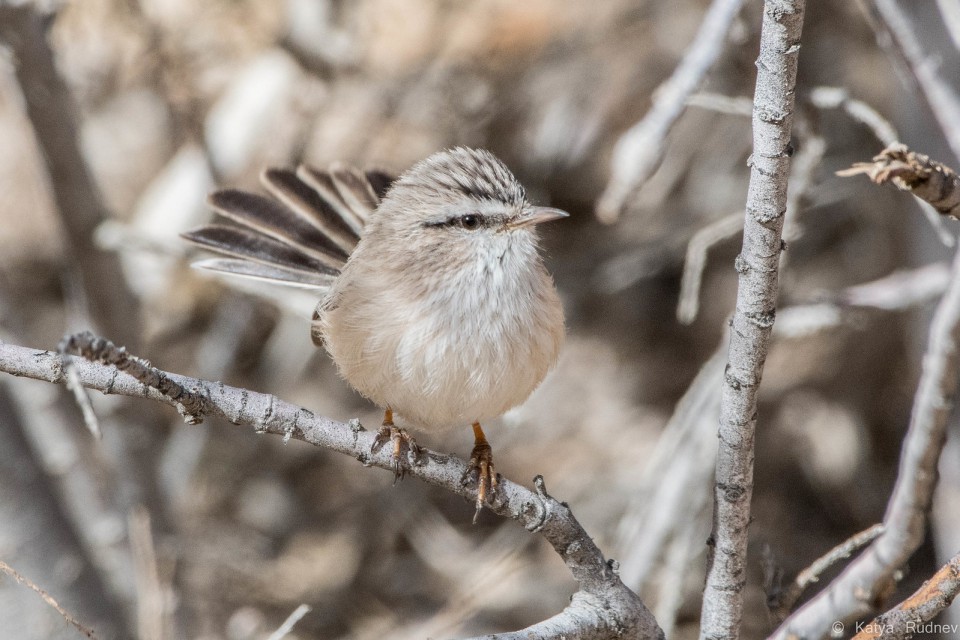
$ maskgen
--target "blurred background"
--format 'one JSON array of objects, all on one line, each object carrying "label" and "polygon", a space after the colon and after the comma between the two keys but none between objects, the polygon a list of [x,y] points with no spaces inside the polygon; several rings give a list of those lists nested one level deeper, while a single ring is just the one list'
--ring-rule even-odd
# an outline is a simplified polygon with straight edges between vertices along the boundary
[{"label": "blurred background", "polygon": [[[615,222],[601,222],[594,212],[617,163],[616,142],[650,110],[655,94],[696,40],[707,0],[476,0],[87,0],[0,6],[0,340],[41,349],[54,349],[64,333],[90,328],[167,370],[271,393],[332,418],[378,424],[382,415],[339,380],[329,359],[309,341],[312,299],[294,290],[242,288],[188,268],[194,255],[177,234],[211,219],[203,198],[219,185],[255,189],[262,166],[341,161],[398,172],[437,150],[463,144],[492,150],[518,174],[535,203],[565,208],[572,218],[544,229],[543,249],[564,301],[569,335],[560,363],[530,401],[487,428],[502,475],[526,484],[543,473],[549,492],[567,503],[673,638],[696,638],[712,504],[712,482],[724,334],[737,287],[733,266],[747,185],[752,97],[762,2],[748,0],[721,36],[719,56],[656,153],[663,156],[654,175],[630,190]],[[44,588],[100,638],[265,639],[300,603],[312,607],[287,638],[442,638],[520,629],[560,611],[576,587],[562,562],[541,538],[485,512],[472,527],[473,506],[415,480],[400,482],[343,456],[212,420],[188,427],[170,407],[118,397],[93,397],[105,434],[93,440],[65,389],[4,375],[0,380],[0,558]],[[904,63],[876,31],[867,4],[833,0],[808,3],[799,72],[792,189],[776,336],[761,389],[744,638],[762,638],[774,627],[765,605],[776,573],[788,580],[835,544],[882,519],[908,419],[932,306],[943,284],[957,222],[932,224],[910,196],[833,173],[879,153],[892,129],[914,149],[959,166]],[[913,558],[895,600],[906,595],[960,548],[960,440],[953,426],[927,544]],[[80,636],[30,590],[0,575],[0,636],[23,640]],[[903,4],[913,28],[953,89],[960,79],[957,47],[943,21],[951,1]],[[466,456],[472,443],[467,425],[440,436],[420,435],[424,446]],[[890,125],[868,126],[850,104],[870,107]],[[691,289],[691,247],[692,262],[703,261],[702,285]],[[687,307],[677,320],[683,282]]]}]

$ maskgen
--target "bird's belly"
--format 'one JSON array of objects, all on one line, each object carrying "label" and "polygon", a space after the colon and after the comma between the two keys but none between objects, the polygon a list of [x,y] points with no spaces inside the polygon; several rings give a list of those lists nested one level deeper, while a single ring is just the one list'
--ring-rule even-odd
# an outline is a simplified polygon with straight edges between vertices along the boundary
[{"label": "bird's belly", "polygon": [[[388,330],[363,334],[361,322],[342,317],[331,323],[328,347],[344,378],[360,392],[381,406],[390,408],[416,428],[435,430],[491,419],[522,403],[542,380],[556,359],[562,334],[562,315],[557,328],[539,326],[539,318],[503,313],[492,307],[452,314],[449,308],[414,318],[398,319]],[[354,345],[351,349],[340,348],[345,345]]]}]

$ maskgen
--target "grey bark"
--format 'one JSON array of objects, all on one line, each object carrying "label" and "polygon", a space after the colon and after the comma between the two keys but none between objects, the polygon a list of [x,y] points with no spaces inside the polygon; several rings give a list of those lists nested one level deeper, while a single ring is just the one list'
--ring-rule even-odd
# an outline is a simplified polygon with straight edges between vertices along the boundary
[{"label": "grey bark", "polygon": [[[613,637],[644,638],[664,638],[652,615],[639,598],[620,581],[615,561],[607,561],[567,506],[547,494],[542,477],[535,478],[535,493],[504,478],[499,484],[495,501],[490,507],[497,514],[517,520],[532,532],[540,533],[563,559],[579,587],[564,612],[519,632],[495,635],[499,639],[529,639],[561,637],[598,640]],[[357,420],[345,425],[268,395],[213,382],[157,371],[160,376],[202,396],[203,415],[223,417],[235,424],[251,426],[259,433],[271,433],[293,438],[349,455],[364,465],[392,470],[394,464],[388,447],[371,454],[375,432],[366,431]],[[0,343],[0,372],[61,384],[65,381],[61,356],[53,352]],[[109,366],[73,358],[83,386],[107,393],[147,398],[172,405],[177,403],[160,392]],[[424,450],[425,464],[413,465],[407,473],[474,502],[477,490],[461,481],[467,470],[467,463],[456,457]]]},{"label": "grey bark", "polygon": [[753,479],[754,445],[758,391],[774,321],[790,158],[792,150],[790,143],[795,95],[794,91],[804,9],[804,0],[768,0],[764,5],[753,120],[754,145],[744,227],[743,248],[736,261],[739,283],[722,395],[715,491],[714,529],[711,538],[712,552],[704,591],[700,639],[735,639],[739,636],[747,568],[746,557]]}]

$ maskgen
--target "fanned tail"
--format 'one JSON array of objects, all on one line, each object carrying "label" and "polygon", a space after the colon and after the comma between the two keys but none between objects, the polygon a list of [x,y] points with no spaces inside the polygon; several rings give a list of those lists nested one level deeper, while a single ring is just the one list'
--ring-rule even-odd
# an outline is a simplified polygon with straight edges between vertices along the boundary
[{"label": "fanned tail", "polygon": [[392,182],[392,178],[381,171],[362,171],[336,162],[325,172],[302,164],[296,171],[270,167],[261,174],[261,182],[273,198],[234,189],[225,189],[214,192],[207,198],[211,208],[235,224],[209,224],[181,235],[189,242],[223,256],[194,262],[192,266],[216,272],[303,288],[325,290],[332,284],[359,240],[364,225],[375,210]]}]

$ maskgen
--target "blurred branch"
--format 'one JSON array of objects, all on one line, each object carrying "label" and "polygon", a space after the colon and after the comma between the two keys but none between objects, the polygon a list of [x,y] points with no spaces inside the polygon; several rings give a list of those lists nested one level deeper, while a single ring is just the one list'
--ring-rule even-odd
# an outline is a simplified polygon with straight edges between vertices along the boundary
[{"label": "blurred branch", "polygon": [[955,47],[960,51],[960,0],[937,0],[938,6],[946,27]]},{"label": "blurred branch", "polygon": [[851,168],[839,171],[837,175],[847,177],[863,174],[879,185],[891,183],[901,190],[908,191],[918,198],[932,205],[938,213],[960,219],[960,177],[951,168],[924,155],[910,150],[906,145],[896,143],[889,146],[869,163],[856,163]]},{"label": "blurred branch", "polygon": [[[92,519],[100,515],[95,492],[85,493],[90,484],[70,473],[70,486],[64,487],[61,481],[81,454],[71,449],[69,434],[40,443],[36,441],[38,421],[55,430],[70,425],[69,420],[57,415],[50,405],[59,406],[59,402],[45,403],[42,397],[62,399],[63,393],[33,394],[33,405],[27,412],[21,403],[28,395],[21,392],[17,380],[8,379],[0,383],[0,485],[5,496],[12,496],[13,500],[0,500],[0,520],[3,524],[3,548],[16,551],[17,566],[64,599],[72,613],[98,631],[102,637],[122,637],[132,635],[125,619],[123,606],[109,582],[110,574],[99,571],[101,557],[84,533],[68,511],[78,503],[72,499],[77,493],[84,493],[84,515]],[[5,593],[0,599],[6,605],[14,607],[27,618],[31,609],[21,599]],[[100,533],[106,531],[104,519],[98,519]],[[77,428],[74,433],[85,434]],[[122,570],[121,563],[113,563]]]},{"label": "blurred branch", "polygon": [[[688,242],[682,276],[676,314],[680,324],[692,324],[698,315],[703,275],[706,266],[707,252],[714,246],[738,234],[743,228],[744,214],[739,212],[716,220],[696,232]],[[822,137],[811,133],[806,135],[792,164],[786,208],[786,217],[782,234],[785,241],[794,241],[802,235],[802,228],[799,222],[801,204],[813,181],[814,172],[821,162],[826,145]]]},{"label": "blurred branch", "polygon": [[136,576],[137,631],[139,640],[164,640],[172,636],[169,615],[172,608],[160,578],[157,554],[151,528],[151,519],[148,511],[141,506],[132,510],[128,517],[128,529]]},{"label": "blurred branch", "polygon": [[[565,562],[579,586],[568,607],[552,618],[515,633],[496,634],[498,639],[549,638],[565,635],[570,638],[593,639],[607,638],[616,633],[642,638],[663,638],[662,632],[640,599],[621,582],[615,563],[607,561],[567,506],[547,494],[542,477],[537,476],[535,493],[504,478],[499,484],[495,501],[490,507],[497,514],[517,520],[530,531],[542,534]],[[252,426],[259,433],[277,434],[350,455],[366,466],[393,470],[392,452],[386,450],[370,453],[375,434],[367,431],[356,421],[346,424],[325,418],[269,395],[156,370],[158,376],[201,396],[203,415],[222,417],[237,425]],[[73,363],[84,386],[106,393],[142,397],[176,406],[176,400],[108,365],[76,359]],[[65,380],[61,354],[0,343],[0,371],[59,384]],[[459,458],[425,450],[426,464],[412,466],[407,473],[472,501],[476,498],[475,488],[464,486],[461,480],[467,470],[467,463]]]},{"label": "blurred branch", "polygon": [[819,109],[837,109],[841,110],[854,120],[868,127],[875,137],[887,146],[899,141],[899,136],[894,126],[874,108],[865,102],[851,97],[847,89],[842,87],[823,87],[815,87],[809,94],[810,103]]},{"label": "blurred branch", "polygon": [[818,582],[823,573],[842,560],[848,559],[852,554],[873,541],[883,532],[883,527],[880,523],[856,534],[833,548],[797,575],[793,582],[777,594],[771,594],[770,611],[771,615],[778,624],[784,620],[793,608],[806,588],[812,584]]},{"label": "blurred branch", "polygon": [[951,85],[940,77],[938,70],[939,60],[926,54],[920,41],[908,19],[895,0],[872,0],[873,15],[889,33],[892,40],[892,44],[907,63],[956,158],[960,159],[960,100]]},{"label": "blurred branch", "polygon": [[38,594],[47,604],[53,608],[71,625],[88,638],[95,640],[96,636],[92,630],[86,627],[78,621],[69,613],[61,607],[53,597],[43,589],[22,575],[4,562],[0,560],[0,571],[7,574],[19,583],[26,586]]},{"label": "blurred branch", "polygon": [[616,221],[630,198],[656,170],[662,156],[665,138],[685,108],[687,99],[697,88],[722,51],[726,36],[731,24],[743,5],[743,0],[713,0],[687,53],[670,78],[660,85],[654,93],[652,106],[643,119],[622,135],[614,150],[610,180],[597,206],[597,217],[608,224]]},{"label": "blurred branch", "polygon": [[909,270],[901,270],[876,280],[846,288],[826,298],[838,305],[853,307],[870,307],[883,310],[902,310],[925,303],[942,295],[947,288],[951,276],[949,263],[937,262]]},{"label": "blurred branch", "polygon": [[714,221],[698,230],[691,238],[687,246],[676,313],[677,319],[681,324],[692,324],[699,312],[701,286],[709,249],[718,244],[740,233],[743,225],[743,213],[739,211]]},{"label": "blurred branch", "polygon": [[898,571],[923,541],[927,515],[937,476],[937,464],[946,436],[946,427],[957,389],[960,363],[960,251],[954,259],[948,288],[936,311],[930,331],[929,343],[908,429],[901,456],[899,475],[884,518],[885,532],[835,580],[789,618],[771,637],[780,640],[792,637],[817,638],[826,636],[834,622],[855,620],[873,612],[893,590]]},{"label": "blurred branch", "polygon": [[300,604],[268,638],[267,640],[281,640],[291,632],[296,624],[301,619],[311,611],[311,607],[305,604]]},{"label": "blurred branch", "polygon": [[956,555],[941,568],[912,595],[897,606],[866,624],[853,640],[868,640],[881,637],[887,640],[900,640],[912,637],[922,630],[920,625],[931,620],[950,605],[960,592],[960,555]]},{"label": "blurred branch", "polygon": [[767,0],[764,5],[753,119],[754,145],[744,227],[743,249],[735,264],[740,275],[722,396],[716,474],[714,524],[701,619],[700,639],[735,639],[739,637],[747,569],[746,556],[753,478],[754,443],[757,409],[757,394],[774,324],[783,226],[786,211],[796,73],[804,11],[804,0]]},{"label": "blurred branch", "polygon": [[[681,324],[691,324],[698,316],[703,273],[706,265],[707,253],[711,248],[738,233],[742,227],[743,214],[733,214],[717,220],[697,231],[688,242],[676,315]],[[803,139],[792,167],[788,194],[786,228],[782,233],[786,241],[794,240],[801,235],[798,219],[801,201],[811,185],[815,169],[820,165],[826,146],[823,138],[810,132]],[[864,124],[885,144],[895,143],[898,138],[894,127],[868,104],[849,97],[846,89],[833,87],[818,87],[812,91],[809,97],[811,105],[819,109],[841,109],[853,119]],[[706,92],[700,92],[688,98],[688,105],[736,116],[750,116],[753,109],[749,99]],[[935,230],[945,244],[952,247],[953,239],[934,213],[930,213]]]},{"label": "blurred branch", "polygon": [[106,209],[80,147],[76,105],[68,87],[57,71],[53,53],[47,40],[48,19],[39,13],[33,3],[16,4],[0,3],[0,40],[10,48],[17,78],[23,93],[26,111],[44,159],[69,253],[63,263],[77,269],[87,302],[87,311],[101,330],[132,346],[138,343],[137,303],[126,283],[117,255],[96,248],[93,239],[95,228],[107,218]]}]

